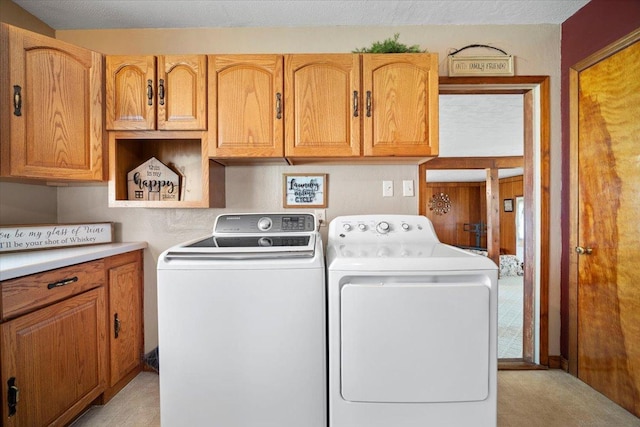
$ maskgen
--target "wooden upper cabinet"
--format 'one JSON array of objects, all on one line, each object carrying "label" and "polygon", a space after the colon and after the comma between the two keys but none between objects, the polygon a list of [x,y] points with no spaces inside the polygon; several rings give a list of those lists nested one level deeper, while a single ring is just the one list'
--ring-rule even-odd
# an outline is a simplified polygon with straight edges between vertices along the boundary
[{"label": "wooden upper cabinet", "polygon": [[360,155],[360,81],[359,54],[293,54],[285,56],[285,157],[348,157]]},{"label": "wooden upper cabinet", "polygon": [[106,118],[108,130],[206,130],[207,62],[206,55],[169,55],[165,56],[106,56]]},{"label": "wooden upper cabinet", "polygon": [[1,148],[0,175],[4,177],[56,180],[101,181],[106,179],[103,150],[102,91],[102,56],[98,53],[2,23],[0,30],[0,92],[4,98],[0,105],[0,144]]},{"label": "wooden upper cabinet", "polygon": [[436,54],[362,54],[362,62],[364,115],[363,122],[363,155],[368,156],[438,156],[438,141],[439,137],[438,118],[438,58]]},{"label": "wooden upper cabinet", "polygon": [[156,61],[154,56],[133,57],[129,56],[106,56],[106,121],[108,130],[155,130],[156,105],[155,94],[156,68]]},{"label": "wooden upper cabinet", "polygon": [[248,157],[271,158],[282,158],[284,154],[283,143],[284,138],[283,111],[283,57],[279,55],[210,55],[209,60],[209,156],[219,158]]}]

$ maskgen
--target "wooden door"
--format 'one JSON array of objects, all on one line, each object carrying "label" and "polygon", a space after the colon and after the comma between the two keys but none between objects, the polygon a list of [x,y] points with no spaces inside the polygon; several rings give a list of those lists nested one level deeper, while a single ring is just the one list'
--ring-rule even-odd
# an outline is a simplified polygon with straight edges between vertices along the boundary
[{"label": "wooden door", "polygon": [[635,42],[580,71],[578,75],[578,114],[576,166],[574,170],[578,182],[575,263],[577,270],[577,327],[578,377],[594,388],[633,413],[640,416],[640,286],[640,271],[637,266],[640,255],[640,229],[637,224],[640,210],[640,140],[640,40]]},{"label": "wooden door", "polygon": [[110,353],[111,357],[109,386],[113,387],[129,373],[141,365],[143,352],[141,263],[139,251],[119,256],[107,262],[111,264],[126,263],[109,268],[108,273],[109,286],[110,330]]},{"label": "wooden door", "polygon": [[157,126],[159,130],[206,130],[207,88],[207,60],[206,55],[171,55],[158,57],[157,106]]},{"label": "wooden door", "polygon": [[[100,287],[15,319],[0,325],[2,344],[1,374],[3,387],[3,425],[7,427],[26,426],[64,425],[71,421],[78,413],[103,392],[105,385],[106,337],[104,288]],[[14,414],[10,416],[7,405],[6,386],[12,377],[19,392],[19,400]]]},{"label": "wooden door", "polygon": [[438,124],[438,56],[434,54],[362,54],[363,80],[363,150],[365,156],[436,156],[438,152],[439,129]]},{"label": "wooden door", "polygon": [[3,55],[1,75],[3,98],[2,117],[2,175],[14,177],[98,181],[103,180],[102,69],[102,58],[100,54],[21,29],[2,25]]},{"label": "wooden door", "polygon": [[283,76],[283,57],[279,55],[213,55],[209,57],[210,71],[209,94],[210,99],[209,112],[210,141],[209,148],[209,156],[220,158],[244,157],[279,158],[284,157]]},{"label": "wooden door", "polygon": [[359,54],[294,54],[285,56],[285,157],[347,157],[360,155],[360,120],[362,113],[360,86],[360,75]]},{"label": "wooden door", "polygon": [[106,56],[106,125],[108,130],[154,130],[156,126],[156,58],[152,56]]}]

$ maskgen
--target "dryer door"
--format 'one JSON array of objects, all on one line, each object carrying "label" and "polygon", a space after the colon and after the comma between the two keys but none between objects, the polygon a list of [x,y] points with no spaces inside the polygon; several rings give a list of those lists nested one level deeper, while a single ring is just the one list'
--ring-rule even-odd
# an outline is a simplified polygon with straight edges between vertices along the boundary
[{"label": "dryer door", "polygon": [[345,400],[363,402],[436,402],[479,401],[487,398],[489,391],[490,321],[490,289],[487,283],[396,283],[356,284],[352,283],[343,285],[341,292],[341,392]]}]

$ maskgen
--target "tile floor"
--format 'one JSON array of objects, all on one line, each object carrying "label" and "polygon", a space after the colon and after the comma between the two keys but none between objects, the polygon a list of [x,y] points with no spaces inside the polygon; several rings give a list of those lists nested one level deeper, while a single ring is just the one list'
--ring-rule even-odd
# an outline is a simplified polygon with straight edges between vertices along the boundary
[{"label": "tile floor", "polygon": [[522,358],[523,342],[523,276],[503,276],[498,281],[498,358]]},{"label": "tile floor", "polygon": [[[544,371],[499,371],[498,376],[498,427],[640,427],[640,420],[582,382],[560,370],[548,370]],[[106,405],[92,407],[71,426],[75,427],[155,427],[160,426],[158,375],[150,372],[143,372],[138,376]]]}]

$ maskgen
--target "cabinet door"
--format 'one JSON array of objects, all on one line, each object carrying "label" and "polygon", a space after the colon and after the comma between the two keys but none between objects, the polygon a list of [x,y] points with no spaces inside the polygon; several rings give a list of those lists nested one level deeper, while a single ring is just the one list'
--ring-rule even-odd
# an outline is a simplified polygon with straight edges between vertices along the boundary
[{"label": "cabinet door", "polygon": [[335,157],[360,155],[360,118],[361,114],[359,54],[294,54],[285,56],[285,157]]},{"label": "cabinet door", "polygon": [[2,148],[2,176],[12,177],[90,181],[104,181],[103,170],[102,77],[102,58],[100,54],[47,37],[2,24],[2,59],[0,63],[0,80],[4,99],[1,108],[0,136]]},{"label": "cabinet door", "polygon": [[156,89],[155,64],[156,60],[154,56],[106,56],[106,122],[108,130],[154,130],[156,117],[156,100],[155,93]]},{"label": "cabinet door", "polygon": [[124,262],[124,264],[115,266],[108,269],[109,290],[110,334],[111,356],[109,386],[113,387],[130,372],[141,366],[143,348],[142,313],[142,265],[139,251],[117,257],[107,261],[108,264]]},{"label": "cabinet door", "polygon": [[283,157],[284,152],[283,145],[284,136],[283,125],[283,58],[279,55],[217,55],[209,57],[210,71],[209,94],[210,157],[226,158],[239,157]]},{"label": "cabinet door", "polygon": [[363,54],[363,99],[364,105],[363,146],[364,156],[433,156],[438,154],[438,68],[437,55],[429,54]]},{"label": "cabinet door", "polygon": [[[4,426],[41,426],[53,424],[64,425],[74,418],[77,414],[102,393],[105,387],[106,357],[105,290],[100,287],[10,321],[1,325],[1,364],[2,392],[2,417]],[[19,400],[13,410],[8,406],[7,385],[11,380],[19,392]]]},{"label": "cabinet door", "polygon": [[177,56],[158,56],[157,108],[157,124],[158,130],[206,130],[207,62],[206,55],[181,55]]}]

